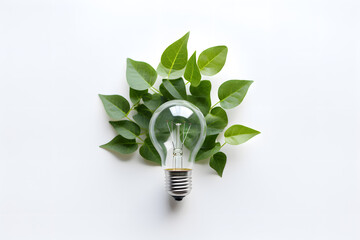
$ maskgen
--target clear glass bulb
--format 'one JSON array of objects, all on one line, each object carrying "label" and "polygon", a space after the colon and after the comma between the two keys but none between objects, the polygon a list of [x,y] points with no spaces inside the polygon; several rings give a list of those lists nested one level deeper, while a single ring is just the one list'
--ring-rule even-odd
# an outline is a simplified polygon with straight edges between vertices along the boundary
[{"label": "clear glass bulb", "polygon": [[204,116],[198,108],[190,102],[183,100],[172,100],[161,105],[154,113],[150,121],[149,128],[149,132],[152,143],[160,155],[166,178],[166,187],[169,193],[175,200],[179,201],[191,191],[191,177],[193,164],[196,156],[206,136],[206,122]]}]

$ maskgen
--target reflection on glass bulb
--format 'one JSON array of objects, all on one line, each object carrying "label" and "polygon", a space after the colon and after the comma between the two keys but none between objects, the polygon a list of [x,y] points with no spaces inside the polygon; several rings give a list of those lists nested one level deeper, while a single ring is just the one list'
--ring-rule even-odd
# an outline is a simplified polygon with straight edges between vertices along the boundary
[{"label": "reflection on glass bulb", "polygon": [[179,201],[191,191],[191,178],[192,168],[196,155],[200,148],[205,138],[206,132],[206,122],[204,116],[198,108],[189,102],[184,100],[172,100],[161,105],[154,113],[150,121],[149,128],[150,137],[161,158],[163,167],[165,171],[166,181],[166,186],[169,194]]}]

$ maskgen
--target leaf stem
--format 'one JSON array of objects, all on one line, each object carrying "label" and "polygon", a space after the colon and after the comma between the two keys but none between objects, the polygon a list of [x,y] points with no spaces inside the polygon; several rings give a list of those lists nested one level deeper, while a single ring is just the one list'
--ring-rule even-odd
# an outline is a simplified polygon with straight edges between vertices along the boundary
[{"label": "leaf stem", "polygon": [[161,92],[155,88],[154,87],[150,87],[151,90],[161,95],[162,96]]},{"label": "leaf stem", "polygon": [[133,109],[134,111],[134,108],[138,105],[140,101],[137,102],[132,106],[128,112],[128,115]]},{"label": "leaf stem", "polygon": [[127,115],[125,116],[128,120],[132,121],[134,120],[130,119]]},{"label": "leaf stem", "polygon": [[139,138],[142,142],[143,144],[144,142],[144,140],[139,136],[136,137]]},{"label": "leaf stem", "polygon": [[215,106],[221,102],[221,100],[219,100],[219,101],[212,106],[211,106],[210,110],[214,108]]},{"label": "leaf stem", "polygon": [[185,85],[189,84],[191,82],[187,81]]},{"label": "leaf stem", "polygon": [[221,145],[220,149],[227,143],[225,142]]}]

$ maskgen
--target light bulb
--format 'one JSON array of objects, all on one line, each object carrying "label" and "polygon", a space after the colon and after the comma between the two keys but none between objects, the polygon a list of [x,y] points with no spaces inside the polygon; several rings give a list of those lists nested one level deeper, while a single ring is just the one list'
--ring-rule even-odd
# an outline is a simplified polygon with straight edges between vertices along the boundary
[{"label": "light bulb", "polygon": [[162,166],[165,171],[166,187],[168,192],[175,200],[180,201],[191,191],[192,180],[192,169],[195,158],[206,136],[206,121],[201,111],[196,106],[189,102],[184,100],[172,100],[161,105],[154,113],[149,124],[149,133],[151,141],[161,157]]}]

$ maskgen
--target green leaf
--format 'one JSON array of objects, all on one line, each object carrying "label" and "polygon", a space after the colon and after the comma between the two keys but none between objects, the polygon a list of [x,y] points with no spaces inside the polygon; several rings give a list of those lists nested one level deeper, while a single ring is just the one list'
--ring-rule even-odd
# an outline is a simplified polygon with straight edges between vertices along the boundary
[{"label": "green leaf", "polygon": [[173,80],[163,79],[159,89],[163,96],[169,100],[176,99],[185,99],[185,101],[187,97],[186,92],[186,88],[184,82],[182,78],[178,78]]},{"label": "green leaf", "polygon": [[228,123],[228,120],[226,112],[220,107],[216,107],[212,109],[210,113],[206,115],[205,120],[206,118],[207,128],[207,135],[211,135],[218,134],[224,130]]},{"label": "green leaf", "polygon": [[161,158],[159,154],[153,145],[149,137],[144,140],[144,144],[140,147],[139,152],[141,156],[145,159],[161,165]]},{"label": "green leaf", "polygon": [[141,99],[143,95],[144,95],[149,92],[147,91],[149,90],[137,90],[130,88],[130,89],[129,93],[131,102],[134,104],[138,103]]},{"label": "green leaf", "polygon": [[166,48],[161,57],[161,62],[163,66],[171,71],[174,69],[177,70],[183,69],[186,65],[188,57],[187,44],[190,32],[188,32],[181,38]]},{"label": "green leaf", "polygon": [[100,146],[102,148],[119,153],[124,154],[128,154],[132,153],[137,150],[138,146],[135,140],[136,139],[127,139],[119,135],[117,136],[109,142],[105,144]]},{"label": "green leaf", "polygon": [[202,96],[210,99],[211,86],[211,82],[208,80],[204,80],[200,82],[200,84],[196,87],[192,85],[190,87],[190,93],[194,96]]},{"label": "green leaf", "polygon": [[198,60],[198,64],[201,74],[208,76],[212,76],[220,72],[224,65],[226,60],[228,49],[226,46],[216,46],[207,49],[202,52],[199,56]]},{"label": "green leaf", "polygon": [[104,106],[105,110],[111,119],[115,120],[119,120],[126,116],[126,115],[130,109],[130,106],[127,100],[123,97],[119,95],[103,95],[99,94],[99,96]]},{"label": "green leaf", "polygon": [[256,130],[252,129],[242,125],[234,125],[232,126],[226,130],[224,135],[225,137],[225,142],[231,145],[238,145],[243,143],[247,141],[253,137],[259,134],[260,132]]},{"label": "green leaf", "polygon": [[144,104],[147,108],[153,112],[163,103],[164,103],[163,97],[159,94],[155,93],[156,94],[151,94],[147,93],[142,97],[144,102]]},{"label": "green leaf", "polygon": [[219,142],[216,142],[214,147],[210,148],[211,149],[205,148],[200,148],[200,149],[195,159],[195,161],[197,161],[209,158],[210,157],[216,153],[221,149],[221,146]]},{"label": "green leaf", "polygon": [[193,55],[190,58],[186,66],[186,68],[184,74],[184,78],[190,82],[192,86],[198,86],[201,80],[201,76],[199,68],[196,62],[196,50]]},{"label": "green leaf", "polygon": [[209,164],[211,168],[212,168],[217,172],[220,177],[222,177],[223,171],[226,164],[227,156],[222,152],[217,152],[217,153],[213,155],[210,159],[210,160]]},{"label": "green leaf", "polygon": [[137,111],[137,114],[134,115],[133,118],[138,125],[142,128],[144,129],[148,129],[150,120],[152,115],[152,113],[145,105],[141,104],[134,109]]},{"label": "green leaf", "polygon": [[211,105],[210,101],[206,98],[198,96],[187,95],[187,101],[191,102],[192,103],[198,107],[204,116],[209,112]]},{"label": "green leaf", "polygon": [[162,83],[161,85],[160,83],[159,90],[160,92],[164,97],[167,101],[170,100],[176,99],[167,91],[167,90]]},{"label": "green leaf", "polygon": [[110,121],[110,123],[118,134],[127,139],[135,139],[140,133],[140,127],[135,123],[131,121],[125,120],[121,120],[123,121]]},{"label": "green leaf", "polygon": [[154,85],[155,82],[157,78],[157,72],[148,64],[144,62],[136,61],[133,60],[129,58],[127,60],[127,64],[126,75],[127,81],[130,87],[136,90],[145,90]]},{"label": "green leaf", "polygon": [[176,79],[183,76],[185,69],[186,68],[180,69],[182,70],[177,70],[173,69],[171,70],[167,68],[164,67],[160,62],[158,66],[156,72],[157,70],[158,75],[159,75],[165,78],[170,79]]},{"label": "green leaf", "polygon": [[223,108],[228,109],[234,108],[235,107],[239,105],[243,100],[248,90],[248,89],[253,82],[254,81],[244,80],[230,80],[225,82],[219,87],[218,92],[218,96],[220,100],[220,104]]},{"label": "green leaf", "polygon": [[190,93],[193,95],[188,95],[188,99],[187,100],[195,105],[200,109],[204,116],[206,116],[210,110],[211,104],[210,91],[211,93],[211,82],[208,80],[204,80],[200,82],[200,84],[196,87],[195,88],[192,84],[190,87]]},{"label": "green leaf", "polygon": [[201,145],[201,149],[209,149],[213,148],[216,144],[216,140],[218,136],[218,134],[214,135],[208,135],[206,136],[202,146]]}]

